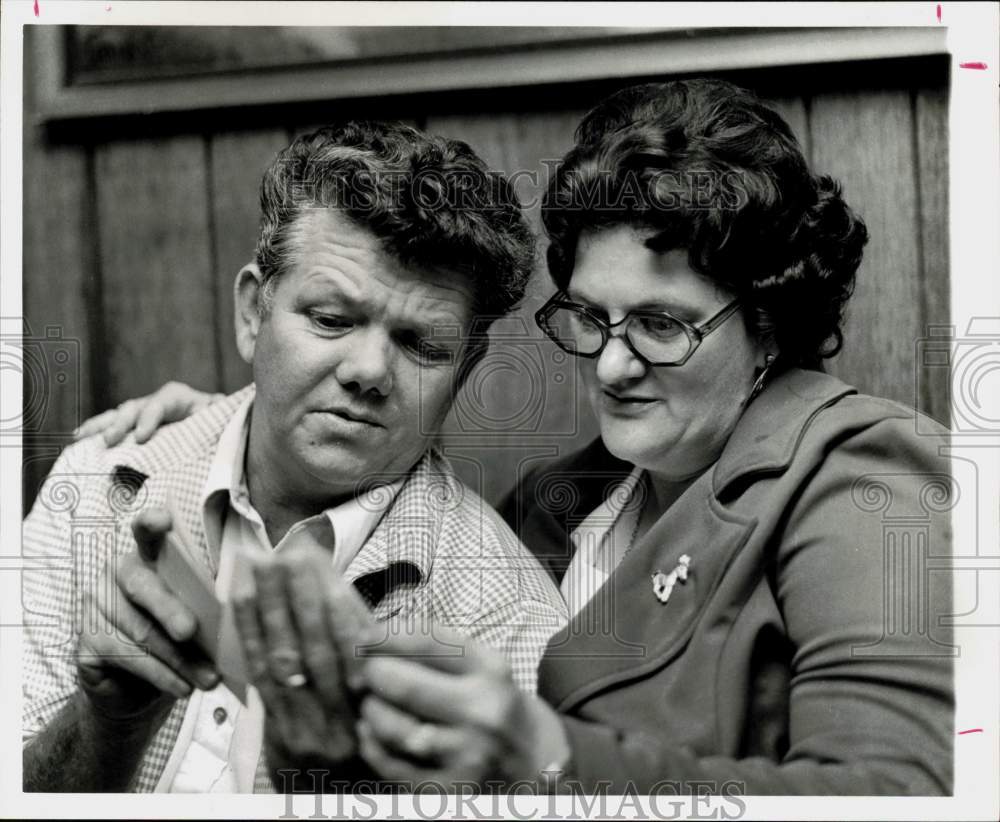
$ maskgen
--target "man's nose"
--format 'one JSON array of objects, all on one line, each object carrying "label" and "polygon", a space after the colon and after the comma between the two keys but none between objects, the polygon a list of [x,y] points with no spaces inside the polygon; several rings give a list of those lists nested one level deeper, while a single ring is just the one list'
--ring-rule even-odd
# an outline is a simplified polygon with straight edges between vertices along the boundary
[{"label": "man's nose", "polygon": [[610,386],[631,380],[640,378],[645,374],[646,366],[629,348],[621,333],[610,336],[604,349],[598,357],[596,371],[597,378],[604,385]]},{"label": "man's nose", "polygon": [[353,389],[363,394],[373,392],[381,396],[386,396],[391,392],[393,384],[393,366],[394,354],[391,340],[384,330],[372,326],[355,329],[349,336],[349,344],[335,371],[336,378],[344,387]]}]

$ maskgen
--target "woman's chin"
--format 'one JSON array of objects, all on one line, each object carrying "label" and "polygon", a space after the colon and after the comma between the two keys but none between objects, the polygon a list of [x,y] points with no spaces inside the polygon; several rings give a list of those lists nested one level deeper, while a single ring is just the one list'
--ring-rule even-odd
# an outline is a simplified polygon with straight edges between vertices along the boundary
[{"label": "woman's chin", "polygon": [[662,460],[664,450],[662,441],[654,445],[634,436],[634,432],[621,432],[619,425],[601,425],[602,439],[605,446],[610,453],[617,458],[631,463],[641,468],[648,468]]}]

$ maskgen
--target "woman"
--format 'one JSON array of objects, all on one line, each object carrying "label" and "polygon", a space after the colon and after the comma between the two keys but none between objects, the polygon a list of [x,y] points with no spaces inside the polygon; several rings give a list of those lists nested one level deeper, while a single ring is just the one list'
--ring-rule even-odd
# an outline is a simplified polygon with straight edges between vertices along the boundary
[{"label": "woman", "polygon": [[[539,672],[541,701],[517,693],[499,656],[469,643],[463,659],[370,658],[359,733],[365,758],[386,779],[539,781],[544,790],[575,782],[585,790],[770,794],[948,794],[952,787],[953,685],[951,649],[936,623],[950,609],[950,580],[921,586],[918,611],[898,610],[891,593],[899,588],[883,518],[887,505],[917,518],[927,551],[940,555],[949,549],[947,463],[937,455],[942,439],[915,436],[912,410],[864,395],[820,371],[820,363],[842,347],[841,321],[868,234],[830,178],[812,176],[786,123],[753,95],[724,82],[702,80],[631,87],[608,98],[587,115],[550,185],[543,211],[549,268],[558,291],[536,317],[545,334],[577,359],[602,435],[591,446],[527,477],[503,505],[506,517],[559,581],[574,618],[551,642]],[[192,398],[175,387],[167,405],[146,404],[146,427]]]}]

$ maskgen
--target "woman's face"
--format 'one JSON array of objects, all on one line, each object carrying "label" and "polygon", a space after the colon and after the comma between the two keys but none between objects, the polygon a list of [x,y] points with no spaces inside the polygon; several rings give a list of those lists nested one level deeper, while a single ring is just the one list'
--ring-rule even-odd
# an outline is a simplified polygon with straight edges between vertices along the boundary
[{"label": "woman's face", "polygon": [[[622,328],[615,329],[602,353],[595,359],[579,358],[583,381],[600,425],[603,441],[611,453],[667,480],[685,479],[701,472],[716,460],[736,423],[753,385],[755,368],[764,364],[765,350],[745,329],[742,311],[738,311],[706,337],[684,366],[651,368],[633,354],[622,339]],[[618,322],[631,310],[665,311],[696,326],[702,324],[732,300],[732,296],[689,267],[686,250],[655,252],[643,245],[652,232],[623,225],[580,235],[574,270],[567,292],[571,300],[585,304],[612,323]]]}]

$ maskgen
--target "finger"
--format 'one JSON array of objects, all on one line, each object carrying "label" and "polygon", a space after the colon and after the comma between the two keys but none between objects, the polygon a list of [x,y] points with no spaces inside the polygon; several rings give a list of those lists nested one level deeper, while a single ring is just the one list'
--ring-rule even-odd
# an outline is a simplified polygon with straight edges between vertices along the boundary
[{"label": "finger", "polygon": [[102,432],[115,418],[118,412],[114,409],[110,409],[90,418],[86,420],[78,427],[74,430],[73,435],[74,440],[80,440]]},{"label": "finger", "polygon": [[277,683],[288,683],[304,677],[304,671],[298,634],[293,623],[286,593],[287,565],[277,562],[255,564],[254,571],[257,595],[256,600],[257,617],[262,631],[269,672]]},{"label": "finger", "polygon": [[182,698],[190,695],[193,686],[173,668],[158,657],[138,647],[112,630],[101,630],[90,635],[78,647],[77,660],[81,670],[111,666],[121,669],[149,683],[160,691]]},{"label": "finger", "polygon": [[[102,633],[114,638],[114,643],[105,649],[107,653],[115,653],[114,659],[106,658],[107,661],[146,679],[162,689],[177,694],[176,688],[162,686],[163,666],[172,673],[170,680],[181,679],[187,688],[187,683],[209,690],[218,684],[219,678],[207,660],[192,658],[170,637],[147,611],[120,597],[112,599],[100,597],[97,602],[100,615],[110,628]],[[100,629],[90,644],[100,646]]]},{"label": "finger", "polygon": [[241,597],[232,602],[235,621],[247,666],[247,672],[263,703],[270,718],[267,728],[268,732],[287,742],[287,726],[299,720],[299,712],[289,709],[290,691],[306,689],[290,689],[279,684],[271,675],[267,657],[267,647],[264,632],[260,621],[257,603],[254,597]]},{"label": "finger", "polygon": [[458,728],[440,724],[429,724],[371,694],[363,700],[360,709],[361,718],[368,724],[374,736],[384,749],[398,756],[421,762],[447,761],[454,758],[470,745],[469,734]]},{"label": "finger", "polygon": [[414,660],[444,672],[459,674],[485,669],[498,672],[502,671],[506,663],[501,655],[444,626],[435,624],[427,625],[421,618],[413,620],[393,621],[390,631],[384,633],[380,643],[359,649],[361,656],[392,656]]},{"label": "finger", "polygon": [[140,557],[147,563],[155,562],[163,546],[166,535],[171,529],[173,524],[171,514],[165,508],[151,507],[139,512],[132,522],[132,531],[137,543]]},{"label": "finger", "polygon": [[325,612],[328,630],[333,639],[342,668],[342,677],[348,687],[358,691],[363,685],[363,669],[364,665],[363,648],[376,645],[384,639],[385,628],[377,623],[367,605],[355,588],[341,577],[330,573],[323,588],[325,595]]},{"label": "finger", "polygon": [[127,400],[118,406],[114,419],[105,429],[103,433],[105,441],[108,446],[116,445],[123,440],[129,431],[133,430],[140,409],[146,402],[147,398]]},{"label": "finger", "polygon": [[330,706],[343,705],[346,696],[337,648],[326,621],[324,584],[332,573],[327,552],[323,551],[319,554],[296,552],[287,558],[286,595],[292,606],[292,614],[299,637],[303,662],[309,678],[326,704]]},{"label": "finger", "polygon": [[134,434],[135,441],[140,444],[146,442],[164,421],[164,404],[158,400],[158,393],[146,399],[137,415]]},{"label": "finger", "polygon": [[151,616],[175,642],[186,642],[193,638],[197,629],[197,620],[194,614],[167,586],[154,570],[142,562],[134,555],[127,555],[120,560],[117,566],[115,577],[117,586],[131,604],[140,608]]},{"label": "finger", "polygon": [[412,790],[413,786],[431,781],[436,774],[434,770],[421,767],[410,760],[396,755],[380,743],[366,721],[360,721],[357,726],[360,755],[376,772],[382,779],[400,783]]},{"label": "finger", "polygon": [[247,672],[251,680],[255,685],[267,676],[268,670],[263,634],[261,630],[257,619],[256,604],[252,598],[244,597],[232,601],[234,619],[247,666]]},{"label": "finger", "polygon": [[475,716],[469,705],[473,700],[486,698],[486,694],[470,693],[470,677],[462,677],[438,671],[413,661],[392,657],[373,657],[368,660],[365,667],[365,680],[371,691],[386,701],[422,719],[456,725],[471,721]]},{"label": "finger", "polygon": [[170,381],[162,386],[151,397],[161,408],[163,422],[170,422],[179,421],[212,402],[218,397],[224,397],[224,394],[212,394],[198,390],[185,383],[177,381]]}]

